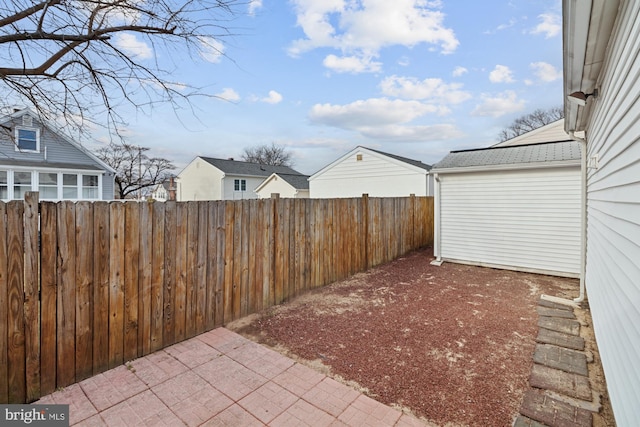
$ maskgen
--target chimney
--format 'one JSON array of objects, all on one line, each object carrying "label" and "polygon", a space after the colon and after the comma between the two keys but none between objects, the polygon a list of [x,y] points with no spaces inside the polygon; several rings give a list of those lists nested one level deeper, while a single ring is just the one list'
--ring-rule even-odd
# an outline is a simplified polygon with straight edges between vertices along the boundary
[{"label": "chimney", "polygon": [[176,189],[175,176],[171,175],[173,176],[170,176],[169,189],[169,201],[176,201]]}]

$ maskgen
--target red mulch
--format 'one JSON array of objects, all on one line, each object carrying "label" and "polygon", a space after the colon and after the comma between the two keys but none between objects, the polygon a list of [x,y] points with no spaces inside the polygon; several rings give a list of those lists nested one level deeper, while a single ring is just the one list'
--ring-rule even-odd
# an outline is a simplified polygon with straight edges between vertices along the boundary
[{"label": "red mulch", "polygon": [[578,280],[447,263],[439,267],[430,265],[432,249],[426,249],[299,297],[278,307],[272,308],[234,327],[241,333],[303,359],[320,362],[329,367],[331,374],[356,383],[370,396],[383,403],[407,408],[415,415],[441,425],[445,423],[484,426],[510,426],[519,408],[531,369],[537,326],[536,307],[540,294],[577,296]]}]

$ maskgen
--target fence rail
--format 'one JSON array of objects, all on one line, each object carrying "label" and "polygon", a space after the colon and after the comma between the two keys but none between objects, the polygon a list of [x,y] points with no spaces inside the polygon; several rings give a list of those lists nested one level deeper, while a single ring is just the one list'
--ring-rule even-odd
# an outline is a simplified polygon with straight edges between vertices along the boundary
[{"label": "fence rail", "polygon": [[302,292],[339,280],[433,242],[433,201],[432,197],[332,199],[265,199],[261,200],[152,203],[124,202],[39,202],[37,193],[28,193],[24,200],[0,204],[0,403],[27,403],[63,387],[283,301]]}]

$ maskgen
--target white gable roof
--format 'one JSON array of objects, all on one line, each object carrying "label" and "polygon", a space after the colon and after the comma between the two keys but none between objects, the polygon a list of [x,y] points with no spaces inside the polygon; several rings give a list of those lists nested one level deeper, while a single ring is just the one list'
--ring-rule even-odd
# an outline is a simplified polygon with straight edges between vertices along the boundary
[{"label": "white gable roof", "polygon": [[499,147],[525,145],[531,144],[568,141],[571,139],[564,129],[564,119],[560,119],[523,134],[505,141],[493,145],[492,147]]},{"label": "white gable roof", "polygon": [[431,168],[431,166],[416,160],[406,158],[392,154],[386,153],[361,146],[356,147],[333,162],[321,169],[310,177],[309,181],[314,180],[342,162],[354,155],[361,153],[371,155],[380,158],[418,173],[426,175]]}]

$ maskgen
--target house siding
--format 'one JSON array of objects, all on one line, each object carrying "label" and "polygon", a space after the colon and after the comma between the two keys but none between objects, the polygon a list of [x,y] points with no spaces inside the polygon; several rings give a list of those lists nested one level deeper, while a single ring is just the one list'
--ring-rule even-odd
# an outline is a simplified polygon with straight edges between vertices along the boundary
[{"label": "house siding", "polygon": [[223,198],[221,181],[224,175],[221,171],[211,165],[197,156],[192,162],[183,169],[178,176],[177,183],[177,201],[184,201],[213,200],[222,200]]},{"label": "house siding", "polygon": [[[223,181],[224,195],[225,200],[257,199],[258,195],[255,193],[255,189],[264,181],[265,177],[238,176],[230,175],[226,175]],[[235,191],[234,186],[235,179],[246,180],[246,191]]]},{"label": "house siding", "polygon": [[270,198],[272,193],[277,193],[282,198],[308,198],[309,190],[301,190],[297,191],[293,186],[280,177],[271,177],[269,181],[261,190],[256,193],[259,198]]},{"label": "house siding", "polygon": [[580,270],[580,246],[581,184],[579,167],[564,168],[439,174],[439,243],[436,255],[445,260],[578,277]]},{"label": "house siding", "polygon": [[[412,168],[393,161],[387,158],[368,151],[356,151],[340,162],[331,167],[322,173],[312,176],[309,182],[310,198],[338,198],[359,197],[366,193],[373,197],[399,197],[412,195],[423,196],[431,195],[427,186],[428,176],[427,171],[419,172]],[[362,155],[362,160],[357,161],[358,155]]]},{"label": "house siding", "polygon": [[595,101],[592,115],[586,130],[588,159],[597,159],[598,168],[589,168],[587,178],[587,250],[585,284],[594,323],[594,329],[617,424],[621,426],[638,425],[640,393],[640,107],[637,102],[640,97],[640,64],[637,60],[640,40],[640,2],[621,2],[621,9],[609,43],[608,54],[599,81],[600,96]]},{"label": "house siding", "polygon": [[[7,132],[0,133],[0,169],[5,170],[39,172],[43,171],[52,172],[95,174],[101,175],[100,180],[101,200],[112,200],[114,196],[115,178],[114,174],[84,151],[60,135],[50,130],[31,115],[33,124],[24,128],[39,130],[39,152],[29,152],[17,150],[13,138],[15,126],[23,127],[22,115],[4,124],[11,129]],[[59,166],[63,164],[64,168]]]}]

